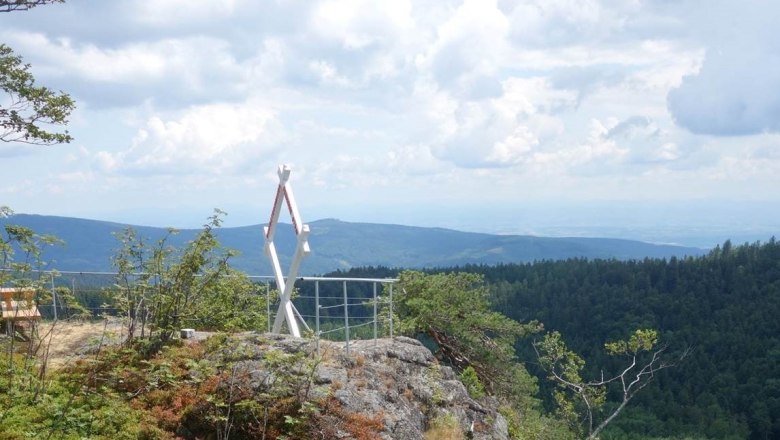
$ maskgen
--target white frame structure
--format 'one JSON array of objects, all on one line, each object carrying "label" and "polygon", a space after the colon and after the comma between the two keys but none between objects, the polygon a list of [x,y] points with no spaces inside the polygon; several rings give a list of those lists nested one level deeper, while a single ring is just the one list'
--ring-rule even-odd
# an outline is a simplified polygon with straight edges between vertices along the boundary
[{"label": "white frame structure", "polygon": [[[287,327],[292,336],[301,337],[300,329],[296,317],[297,312],[290,299],[302,259],[310,253],[308,238],[310,231],[309,226],[302,223],[289,181],[291,169],[286,165],[280,165],[277,172],[279,179],[279,183],[270,218],[268,224],[264,229],[265,239],[265,252],[270,258],[277,287],[280,292],[280,302],[272,329],[272,333],[280,333],[283,321],[286,321]],[[291,262],[286,279],[284,278],[275,246],[273,241],[281,210],[282,202],[286,202],[291,217],[292,225],[297,237],[297,244]]]}]

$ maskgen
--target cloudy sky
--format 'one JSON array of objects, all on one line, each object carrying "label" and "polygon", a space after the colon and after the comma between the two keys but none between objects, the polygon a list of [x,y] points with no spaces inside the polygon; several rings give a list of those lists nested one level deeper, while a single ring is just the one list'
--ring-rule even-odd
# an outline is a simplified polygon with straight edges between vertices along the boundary
[{"label": "cloudy sky", "polygon": [[776,34],[780,5],[777,1],[596,0],[466,1],[286,0],[70,0],[66,3],[0,15],[0,39],[30,63],[39,83],[71,93],[78,105],[67,128],[76,140],[64,146],[36,147],[3,143],[0,148],[3,176],[0,201],[18,212],[74,216],[160,226],[197,227],[216,206],[228,212],[228,227],[266,221],[275,189],[277,165],[291,164],[292,183],[305,221],[332,216],[343,220],[398,223],[506,233],[631,236],[651,241],[693,242],[752,234],[765,238],[780,230],[780,44]]}]

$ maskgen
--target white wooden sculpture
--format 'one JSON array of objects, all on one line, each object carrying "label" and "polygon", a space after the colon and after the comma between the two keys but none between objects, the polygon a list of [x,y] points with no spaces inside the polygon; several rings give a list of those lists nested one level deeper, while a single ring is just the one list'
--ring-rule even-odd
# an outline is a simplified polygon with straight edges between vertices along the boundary
[{"label": "white wooden sculpture", "polygon": [[[265,251],[271,260],[277,287],[280,293],[280,302],[272,329],[272,333],[280,333],[283,321],[286,321],[287,327],[291,335],[298,337],[302,336],[296,318],[296,311],[290,299],[301,261],[311,251],[307,240],[310,232],[308,225],[303,224],[293,195],[292,189],[288,181],[291,170],[287,165],[280,165],[278,171],[279,183],[268,226],[264,227],[265,239]],[[273,241],[283,201],[287,206],[291,217],[292,225],[297,236],[297,243],[286,278],[284,278],[274,243]]]}]

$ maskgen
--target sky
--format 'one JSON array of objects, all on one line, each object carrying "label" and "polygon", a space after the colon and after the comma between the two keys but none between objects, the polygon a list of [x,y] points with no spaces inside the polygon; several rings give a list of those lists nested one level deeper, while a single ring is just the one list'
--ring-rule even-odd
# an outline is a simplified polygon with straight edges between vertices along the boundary
[{"label": "sky", "polygon": [[156,226],[196,227],[217,207],[227,212],[226,227],[267,222],[276,187],[279,164],[292,167],[291,182],[304,222],[322,218],[443,227],[480,232],[621,237],[707,246],[728,239],[766,239],[780,230],[780,40],[776,36],[780,5],[777,1],[596,0],[466,1],[289,0],[72,0],[27,11],[0,14],[0,40],[25,59],[39,84],[69,93],[78,103],[67,127],[75,139],[71,144],[44,147],[0,142],[0,203],[22,213],[60,215]]}]

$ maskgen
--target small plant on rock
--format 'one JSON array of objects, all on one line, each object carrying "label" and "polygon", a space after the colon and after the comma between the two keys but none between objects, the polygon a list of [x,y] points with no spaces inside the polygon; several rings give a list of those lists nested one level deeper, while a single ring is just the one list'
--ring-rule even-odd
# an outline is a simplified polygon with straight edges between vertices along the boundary
[{"label": "small plant on rock", "polygon": [[479,399],[486,395],[484,386],[481,382],[476,372],[472,366],[469,366],[460,373],[459,378],[466,388],[469,394],[472,398]]}]

